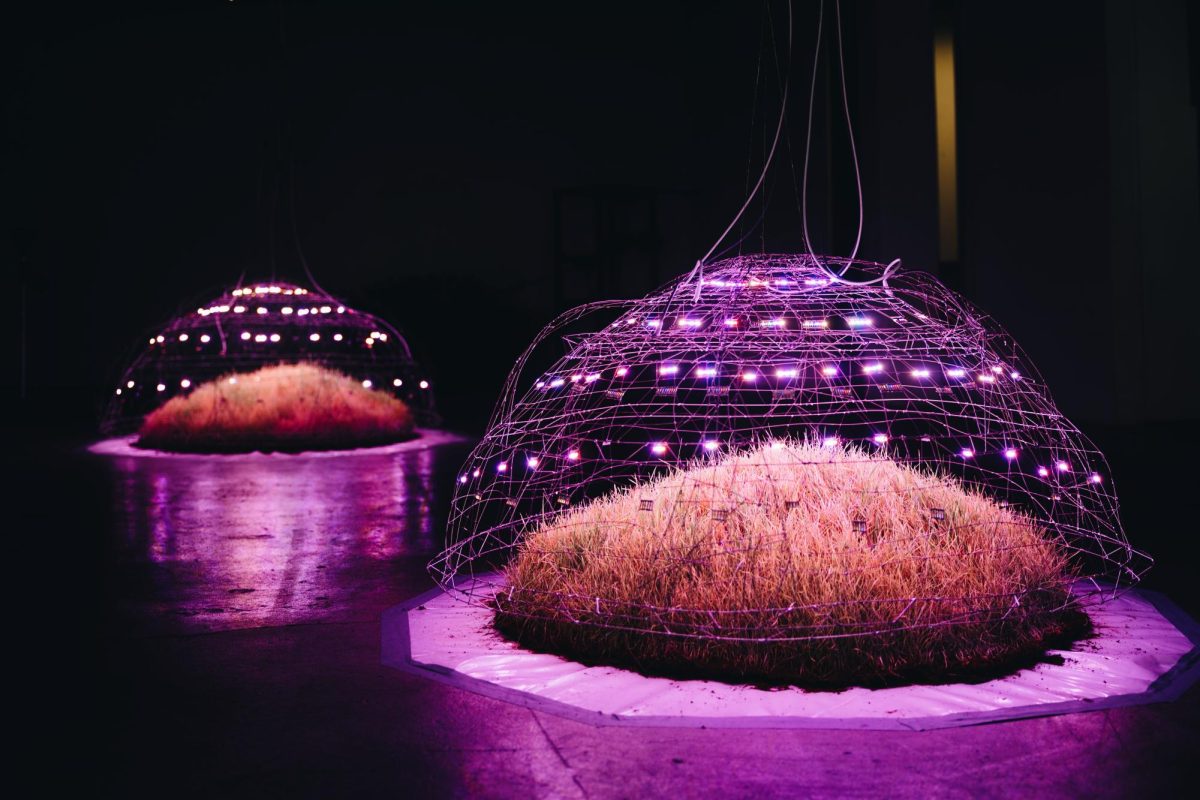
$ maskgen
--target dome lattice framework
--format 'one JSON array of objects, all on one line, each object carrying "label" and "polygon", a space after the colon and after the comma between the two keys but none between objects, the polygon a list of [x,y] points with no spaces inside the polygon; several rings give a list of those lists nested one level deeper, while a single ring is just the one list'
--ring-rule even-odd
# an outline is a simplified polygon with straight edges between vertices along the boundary
[{"label": "dome lattice framework", "polygon": [[304,361],[335,369],[364,382],[364,386],[390,392],[409,405],[419,425],[437,424],[431,382],[414,360],[407,341],[396,328],[376,316],[347,307],[343,302],[318,290],[274,281],[236,287],[173,319],[145,339],[114,389],[100,427],[106,435],[136,430],[144,416],[171,398],[227,373],[251,371],[267,365]]},{"label": "dome lattice framework", "polygon": [[[845,260],[805,255],[761,255],[728,259],[672,282],[639,301],[601,301],[566,312],[541,332],[513,369],[486,433],[460,470],[449,522],[447,548],[429,567],[441,586],[469,600],[486,604],[503,582],[497,573],[524,539],[579,505],[674,469],[702,465],[775,441],[817,441],[828,447],[853,445],[882,453],[899,464],[950,477],[1037,524],[1069,554],[1076,584],[1070,603],[1100,602],[1137,582],[1151,560],[1130,546],[1119,522],[1117,501],[1106,461],[1095,445],[1058,411],[1039,373],[1010,335],[993,320],[925,273]],[[620,311],[615,321],[593,334],[564,336],[567,353],[542,375],[522,376],[526,362],[537,346],[594,313]],[[620,627],[623,620],[606,614],[606,598],[599,596],[581,624]],[[713,528],[737,513],[738,497],[707,509]],[[701,630],[657,630],[670,635],[731,636],[716,618]],[[779,629],[768,634],[777,639],[806,639],[812,631]],[[927,510],[931,532],[947,525],[936,508]],[[672,510],[642,507],[648,524]],[[837,279],[848,268],[867,279],[858,284]],[[667,619],[678,609],[645,609]],[[871,547],[871,531],[862,530],[862,548]]]}]

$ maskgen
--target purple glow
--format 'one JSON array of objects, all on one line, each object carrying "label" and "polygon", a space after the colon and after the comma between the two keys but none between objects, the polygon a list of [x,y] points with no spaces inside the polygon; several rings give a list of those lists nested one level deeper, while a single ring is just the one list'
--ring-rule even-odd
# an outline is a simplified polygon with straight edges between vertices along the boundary
[{"label": "purple glow", "polygon": [[718,374],[718,369],[715,367],[699,367],[695,370],[695,374],[699,377],[706,378],[716,377]]},{"label": "purple glow", "polygon": [[207,334],[200,335],[200,341],[203,343],[207,343],[211,341],[211,337]]},{"label": "purple glow", "polygon": [[622,366],[615,369],[615,377],[624,377],[629,373],[628,367]]},{"label": "purple glow", "polygon": [[872,375],[882,373],[884,368],[883,364],[878,362],[874,362],[869,364],[863,365],[862,369],[863,373]]},{"label": "purple glow", "polygon": [[960,454],[963,459],[968,459],[972,458],[975,454],[974,450],[970,448],[961,448]]},{"label": "purple glow", "polygon": [[840,441],[838,437],[834,436],[825,437],[822,441],[822,445],[827,448],[830,448],[838,446]]},{"label": "purple glow", "polygon": [[592,373],[585,376],[585,383],[592,383],[596,381],[600,378],[600,373]]},{"label": "purple glow", "polygon": [[929,378],[931,374],[929,369],[925,368],[919,368],[911,371],[911,375],[916,378],[923,379]]},{"label": "purple glow", "polygon": [[503,473],[507,471],[508,465],[506,461],[502,461],[497,464],[496,468],[497,472]]},{"label": "purple glow", "polygon": [[818,320],[804,320],[802,323],[802,327],[808,329],[823,329],[828,328],[828,320],[822,319]]},{"label": "purple glow", "polygon": [[874,324],[871,318],[862,316],[844,317],[847,325],[851,328],[857,328],[870,327]]},{"label": "purple glow", "polygon": [[839,370],[837,366],[831,365],[826,365],[821,367],[821,371],[822,375],[829,377],[835,376],[839,374]]},{"label": "purple glow", "polygon": [[309,337],[310,341],[316,342],[320,341],[320,333],[312,333]]},{"label": "purple glow", "polygon": [[334,341],[335,341],[339,342],[343,340],[343,334],[339,333],[335,333],[333,337]]},{"label": "purple glow", "polygon": [[159,383],[156,388],[158,392],[163,392],[166,388],[165,384]]},{"label": "purple glow", "polygon": [[551,380],[550,384],[549,384],[551,388],[557,388],[561,387],[565,384],[565,380],[561,378],[556,378]]},{"label": "purple glow", "polygon": [[758,376],[756,372],[751,370],[747,370],[741,374],[741,379],[746,382],[755,382]]},{"label": "purple glow", "polygon": [[703,448],[709,452],[713,452],[719,448],[719,443],[714,440],[706,440],[703,444]]},{"label": "purple glow", "polygon": [[680,327],[700,328],[704,322],[699,319],[689,318],[679,318],[676,324]]},{"label": "purple glow", "polygon": [[1097,473],[1092,473],[1089,477],[1089,482],[1094,484],[1098,484],[1102,483],[1102,477]]},{"label": "purple glow", "polygon": [[873,442],[878,445],[883,445],[887,443],[889,438],[886,434],[878,433],[873,436]]},{"label": "purple glow", "polygon": [[669,364],[661,366],[658,371],[660,375],[673,375],[677,374],[679,370],[678,365]]},{"label": "purple glow", "polygon": [[962,378],[966,377],[966,370],[959,368],[953,368],[946,371],[947,377],[952,378]]},{"label": "purple glow", "polygon": [[798,370],[795,368],[777,368],[775,371],[775,377],[789,379],[798,377]]},{"label": "purple glow", "polygon": [[1066,461],[1060,460],[1056,464],[1056,469],[1061,472],[1069,472],[1071,469],[1070,465]]},{"label": "purple glow", "polygon": [[526,460],[526,466],[531,469],[536,469],[540,462],[539,458],[530,456]]},{"label": "purple glow", "polygon": [[727,327],[738,327],[739,323],[738,318],[726,318],[724,321],[724,325]]},{"label": "purple glow", "polygon": [[651,444],[650,449],[653,454],[661,456],[668,452],[668,448],[666,444],[661,442],[656,442]]},{"label": "purple glow", "polygon": [[567,459],[570,461],[579,461],[581,457],[580,450],[570,450],[567,455]]},{"label": "purple glow", "polygon": [[1004,455],[1007,460],[1014,460],[1018,457],[1018,453],[1017,449],[1013,448],[1008,448],[1004,450]]},{"label": "purple glow", "polygon": [[1038,475],[1042,477],[1049,477],[1050,473],[1049,469],[1043,466],[1039,466],[1037,470]]}]

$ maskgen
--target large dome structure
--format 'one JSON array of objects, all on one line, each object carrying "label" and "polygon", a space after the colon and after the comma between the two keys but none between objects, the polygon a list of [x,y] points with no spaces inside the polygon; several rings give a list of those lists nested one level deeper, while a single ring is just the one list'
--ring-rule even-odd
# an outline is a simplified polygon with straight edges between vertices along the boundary
[{"label": "large dome structure", "polygon": [[438,422],[430,380],[414,360],[407,341],[395,327],[375,316],[355,309],[318,289],[272,281],[239,285],[170,320],[144,339],[113,391],[100,427],[106,435],[135,431],[145,416],[171,398],[224,374],[247,372],[278,363],[310,362],[345,373],[369,387],[390,392],[408,404],[418,424],[429,425]]},{"label": "large dome structure", "polygon": [[[755,255],[712,263],[640,300],[601,302],[567,312],[545,329],[516,364],[484,436],[461,469],[448,528],[448,547],[430,567],[441,586],[470,600],[490,603],[505,583],[501,570],[528,538],[581,507],[676,475],[778,443],[818,443],[844,454],[867,451],[932,479],[946,480],[990,501],[1007,526],[1016,518],[1042,532],[1070,561],[1071,606],[1103,600],[1136,583],[1151,561],[1128,544],[1106,460],[1093,443],[1058,411],[1043,380],[1016,342],[997,323],[927,274],[877,264],[803,255]],[[542,375],[523,376],[523,367],[538,344],[592,313],[621,309],[616,319],[594,334],[564,336],[567,352]],[[713,615],[700,627],[671,624],[673,609],[659,609],[651,634],[738,639],[742,634]],[[623,628],[630,608],[597,595],[573,619],[580,625]],[[717,531],[738,513],[739,496],[705,500],[703,513],[688,509],[688,519]],[[697,496],[691,491],[641,500],[645,526],[659,524]],[[962,603],[967,615],[1001,615],[1024,599],[1020,588],[997,604],[992,598],[954,597],[937,597]],[[783,624],[758,636],[792,641],[829,633]],[[954,527],[943,508],[923,508],[930,532]],[[865,521],[852,521],[861,548],[874,546]],[[879,633],[875,627],[849,628],[836,635]],[[894,503],[914,505],[915,498],[896,496]],[[789,486],[774,488],[787,504]],[[901,491],[883,484],[869,491]],[[832,495],[852,489],[832,485]]]}]

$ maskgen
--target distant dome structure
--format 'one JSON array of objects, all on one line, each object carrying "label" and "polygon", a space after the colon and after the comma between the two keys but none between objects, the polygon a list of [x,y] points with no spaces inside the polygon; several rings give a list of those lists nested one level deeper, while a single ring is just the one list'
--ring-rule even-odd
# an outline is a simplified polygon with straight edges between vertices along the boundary
[{"label": "distant dome structure", "polygon": [[145,416],[171,398],[224,374],[245,372],[280,363],[309,362],[336,370],[360,380],[367,387],[388,392],[405,401],[420,426],[438,423],[430,380],[417,364],[403,335],[385,320],[350,307],[322,291],[288,283],[273,281],[239,285],[171,320],[147,338],[113,390],[100,426],[104,434],[120,434],[135,431]]},{"label": "distant dome structure", "polygon": [[[854,509],[875,507],[880,493],[907,517],[915,513],[920,536],[954,537],[955,511],[913,495],[914,476],[950,481],[968,495],[988,500],[968,525],[1030,526],[1063,554],[1070,569],[1055,608],[1102,601],[1136,582],[1151,562],[1124,537],[1107,462],[1093,443],[1059,412],[1036,369],[1006,330],[929,275],[865,262],[805,255],[756,255],[720,260],[639,300],[599,302],[565,313],[541,333],[514,368],[486,433],[460,471],[449,523],[447,548],[430,568],[443,587],[477,603],[507,597],[509,619],[553,613],[568,616],[572,626],[663,637],[752,644],[878,637],[897,630],[964,623],[1001,625],[1021,603],[1046,602],[1045,586],[1017,586],[1001,598],[977,596],[948,584],[933,598],[889,598],[885,610],[837,628],[824,612],[799,618],[776,615],[768,628],[739,628],[747,609],[690,608],[629,601],[596,591],[580,600],[569,576],[561,589],[514,592],[501,570],[538,535],[577,549],[558,554],[560,568],[599,569],[614,525],[644,527],[643,545],[683,519],[701,544],[685,553],[634,552],[629,559],[669,559],[660,583],[703,571],[729,556],[727,544],[744,505],[778,501],[782,520],[809,482],[823,482],[837,521],[821,520],[862,553],[871,553],[891,517]],[[593,334],[564,336],[567,352],[543,374],[525,379],[522,368],[537,345],[593,312],[623,308],[617,319]],[[882,460],[908,470],[906,478],[838,484],[813,443],[841,464],[864,452],[863,470]],[[806,460],[774,471],[745,457],[773,445]],[[921,571],[929,567],[921,548],[905,546],[883,570]],[[715,497],[709,466],[740,470],[746,485]],[[640,512],[614,523],[601,506],[639,509],[631,494],[642,495]],[[915,611],[924,603],[956,609],[950,617]],[[586,537],[563,528],[604,517]],[[741,574],[727,596],[756,577]],[[562,592],[534,603],[529,592]],[[862,281],[840,279],[849,267]],[[991,548],[1009,547],[998,533]]]}]

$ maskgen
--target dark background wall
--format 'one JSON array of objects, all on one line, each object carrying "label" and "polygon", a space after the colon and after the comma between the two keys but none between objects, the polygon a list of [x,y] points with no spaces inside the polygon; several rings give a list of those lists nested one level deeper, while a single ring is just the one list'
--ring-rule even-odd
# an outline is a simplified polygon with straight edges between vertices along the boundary
[{"label": "dark background wall", "polygon": [[[327,289],[402,326],[432,371],[451,424],[479,428],[514,357],[562,304],[602,296],[633,296],[689,268],[728,222],[762,156],[779,97],[772,43],[782,35],[784,6],[735,3],[287,4],[282,24],[278,4],[208,0],[189,4],[53,6],[7,12],[4,187],[5,312],[0,379],[9,421],[47,416],[83,431],[92,425],[129,348],[151,327],[242,274],[283,277],[300,275],[286,215],[291,160],[298,227],[309,262]],[[935,19],[951,18],[957,53],[961,265],[947,280],[1011,329],[1042,369],[1067,415],[1086,424],[1138,424],[1200,417],[1194,315],[1198,206],[1194,11],[1184,2],[1006,3],[865,0],[845,3],[847,69],[866,194],[864,257],[938,270],[932,44]],[[801,243],[793,174],[800,164],[816,4],[797,1],[789,136],[767,186],[767,212],[756,202],[748,216],[766,223],[744,249],[796,250]],[[844,253],[855,223],[846,149],[824,66],[818,84],[811,227],[820,247]]]}]

